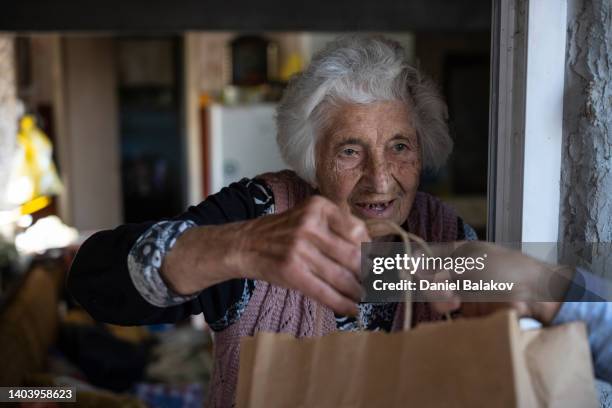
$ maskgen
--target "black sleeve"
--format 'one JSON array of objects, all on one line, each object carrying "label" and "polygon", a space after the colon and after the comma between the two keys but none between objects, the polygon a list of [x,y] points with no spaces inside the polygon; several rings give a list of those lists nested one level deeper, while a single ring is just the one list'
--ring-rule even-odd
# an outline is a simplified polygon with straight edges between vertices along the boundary
[{"label": "black sleeve", "polygon": [[[144,299],[134,286],[130,277],[127,264],[128,255],[132,247],[141,235],[156,222],[147,222],[139,224],[128,224],[120,226],[113,230],[100,231],[85,241],[79,250],[71,266],[67,280],[68,291],[80,305],[86,309],[96,320],[121,325],[136,325],[178,322],[193,314],[204,312],[207,321],[215,321],[242,293],[245,281],[240,279],[230,280],[208,288],[201,292],[199,296],[184,304],[163,308],[153,306]],[[199,205],[190,207],[186,212],[174,218],[176,220],[191,220],[199,225],[213,225],[246,220],[262,215],[267,207],[254,204],[252,186],[248,178],[222,189],[219,193],[210,196]]]},{"label": "black sleeve", "polygon": [[462,218],[458,216],[457,219],[457,240],[460,241],[465,240],[466,237],[465,234],[464,222]]}]

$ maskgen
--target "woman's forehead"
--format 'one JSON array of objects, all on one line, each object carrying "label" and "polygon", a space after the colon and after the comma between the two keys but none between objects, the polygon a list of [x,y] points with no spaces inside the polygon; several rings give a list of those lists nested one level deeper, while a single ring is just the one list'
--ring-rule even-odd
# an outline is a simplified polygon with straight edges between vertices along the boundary
[{"label": "woman's forehead", "polygon": [[413,125],[411,113],[406,103],[398,101],[380,101],[367,104],[346,103],[336,106],[328,117],[329,118],[326,136],[335,139],[355,138],[359,139],[365,137],[370,138],[376,135],[383,135],[387,138],[399,136],[410,137],[417,135]]}]

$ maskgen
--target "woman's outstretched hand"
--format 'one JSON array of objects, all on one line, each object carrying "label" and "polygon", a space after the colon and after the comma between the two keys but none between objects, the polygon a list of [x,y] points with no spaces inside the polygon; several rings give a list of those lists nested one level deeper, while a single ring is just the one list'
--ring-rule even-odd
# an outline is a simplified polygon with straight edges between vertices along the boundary
[{"label": "woman's outstretched hand", "polygon": [[298,206],[281,214],[266,216],[249,221],[215,226],[196,227],[189,230],[182,235],[164,260],[162,268],[162,275],[171,288],[182,294],[195,293],[222,281],[234,278],[247,278],[267,281],[275,285],[296,290],[328,306],[336,312],[345,315],[356,315],[357,303],[363,295],[359,277],[360,273],[361,243],[370,241],[365,222],[342,210],[328,199],[316,195]]}]

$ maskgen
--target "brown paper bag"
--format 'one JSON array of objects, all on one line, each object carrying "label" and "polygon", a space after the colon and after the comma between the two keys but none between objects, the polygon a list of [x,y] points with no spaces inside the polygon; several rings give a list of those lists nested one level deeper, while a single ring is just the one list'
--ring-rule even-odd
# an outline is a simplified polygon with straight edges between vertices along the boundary
[{"label": "brown paper bag", "polygon": [[520,331],[515,313],[503,311],[484,318],[462,319],[451,322],[423,324],[410,331],[393,333],[371,332],[336,333],[319,338],[298,339],[286,334],[262,333],[242,340],[237,398],[237,407],[541,407],[598,407],[585,327],[581,322],[532,331]]}]

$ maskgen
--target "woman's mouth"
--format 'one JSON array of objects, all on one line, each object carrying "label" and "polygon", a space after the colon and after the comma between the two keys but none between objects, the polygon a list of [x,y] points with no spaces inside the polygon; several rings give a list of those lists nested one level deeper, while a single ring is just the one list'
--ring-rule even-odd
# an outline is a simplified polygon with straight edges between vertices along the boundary
[{"label": "woman's mouth", "polygon": [[383,201],[361,202],[355,203],[354,207],[358,213],[362,215],[367,218],[387,218],[391,215],[396,200],[394,199],[389,201]]}]

